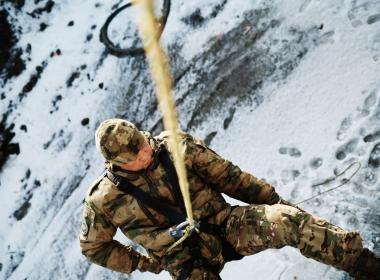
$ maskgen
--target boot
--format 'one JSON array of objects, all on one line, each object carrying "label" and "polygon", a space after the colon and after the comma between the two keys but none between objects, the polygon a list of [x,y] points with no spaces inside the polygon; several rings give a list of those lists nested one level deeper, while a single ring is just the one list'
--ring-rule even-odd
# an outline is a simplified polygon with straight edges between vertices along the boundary
[{"label": "boot", "polygon": [[348,271],[351,277],[352,277],[357,280],[373,280],[380,279],[380,258],[376,256],[373,252],[366,248],[365,247],[354,264]]}]

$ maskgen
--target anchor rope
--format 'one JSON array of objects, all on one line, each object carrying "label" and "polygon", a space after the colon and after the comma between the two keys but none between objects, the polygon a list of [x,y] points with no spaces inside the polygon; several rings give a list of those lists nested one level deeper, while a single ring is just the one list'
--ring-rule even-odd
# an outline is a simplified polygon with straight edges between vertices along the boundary
[{"label": "anchor rope", "polygon": [[169,141],[168,143],[172,154],[175,167],[178,175],[179,183],[186,210],[186,213],[190,228],[194,228],[194,222],[189,190],[189,184],[187,178],[187,174],[184,161],[184,147],[180,142],[178,131],[178,124],[175,103],[172,92],[172,79],[169,66],[168,59],[159,44],[159,27],[154,15],[153,5],[151,0],[134,0],[133,5],[141,5],[142,17],[143,21],[139,22],[139,32],[144,46],[145,54],[149,64],[152,78],[155,83],[156,93],[158,104],[163,115],[163,120],[164,128],[170,132]]}]

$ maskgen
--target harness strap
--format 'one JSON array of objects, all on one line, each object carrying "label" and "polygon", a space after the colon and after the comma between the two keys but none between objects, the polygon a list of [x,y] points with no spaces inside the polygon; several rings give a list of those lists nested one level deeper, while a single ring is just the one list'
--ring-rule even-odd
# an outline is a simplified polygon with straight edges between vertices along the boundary
[{"label": "harness strap", "polygon": [[112,173],[111,171],[107,170],[107,176],[116,186],[119,190],[132,196],[141,204],[145,205],[149,207],[168,218],[172,224],[177,224],[184,221],[187,218],[175,209],[162,202],[157,199],[150,196],[146,193],[140,189],[136,187],[126,179],[118,175]]},{"label": "harness strap", "polygon": [[160,149],[158,156],[159,161],[161,162],[165,170],[169,180],[168,180],[172,190],[174,198],[179,205],[180,208],[182,213],[186,213],[186,210],[179,184],[178,176],[174,165],[165,146],[161,144]]}]

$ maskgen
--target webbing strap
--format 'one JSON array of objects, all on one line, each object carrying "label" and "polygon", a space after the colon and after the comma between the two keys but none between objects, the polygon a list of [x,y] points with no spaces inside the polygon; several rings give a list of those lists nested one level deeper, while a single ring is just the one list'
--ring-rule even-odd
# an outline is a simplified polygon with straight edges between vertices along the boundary
[{"label": "webbing strap", "polygon": [[126,179],[107,170],[107,176],[116,186],[120,191],[124,192],[133,196],[136,200],[150,208],[154,209],[154,210],[168,218],[173,225],[183,222],[187,218],[182,214],[175,209],[162,202],[157,199],[152,197],[145,192],[140,189],[136,187]]},{"label": "webbing strap", "polygon": [[183,198],[181,192],[179,184],[179,182],[176,170],[167,150],[165,146],[161,144],[160,149],[160,151],[158,155],[158,159],[162,164],[165,170],[169,180],[169,184],[171,185],[173,192],[173,194],[174,198],[179,205],[180,208],[182,213],[186,213],[186,210]]}]

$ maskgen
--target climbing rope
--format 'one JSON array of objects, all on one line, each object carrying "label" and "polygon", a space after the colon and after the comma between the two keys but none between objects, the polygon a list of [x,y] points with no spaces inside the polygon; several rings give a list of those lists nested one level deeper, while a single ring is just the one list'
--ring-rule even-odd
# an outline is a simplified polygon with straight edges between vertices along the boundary
[{"label": "climbing rope", "polygon": [[[189,224],[189,231],[195,227],[194,222],[189,191],[189,186],[184,161],[184,148],[179,141],[177,116],[174,99],[172,95],[172,81],[169,68],[168,60],[165,54],[162,50],[159,44],[159,35],[156,31],[158,27],[157,22],[154,17],[152,2],[151,0],[137,0],[132,3],[141,5],[142,14],[141,18],[145,20],[139,24],[140,36],[143,42],[146,56],[149,63],[152,78],[155,83],[158,103],[163,115],[163,119],[164,127],[171,132],[169,139],[169,146],[172,153],[175,167],[178,175],[180,188],[184,201],[187,217]],[[144,40],[144,38],[149,38],[149,40]],[[180,242],[185,240],[188,235]]]},{"label": "climbing rope", "polygon": [[[124,10],[131,7],[134,1],[131,1],[126,4],[120,7],[110,14],[100,30],[100,34],[99,39],[103,43],[110,54],[120,57],[129,56],[136,56],[144,54],[144,49],[141,47],[133,47],[133,46],[126,48],[119,47],[109,39],[108,30],[110,24],[117,15]],[[170,10],[171,0],[164,0],[162,10],[162,17],[157,20],[159,24],[160,28],[158,29],[156,34],[158,38],[160,37],[166,24]]]},{"label": "climbing rope", "polygon": [[295,204],[296,205],[309,201],[341,187],[348,183],[357,173],[360,169],[361,167],[361,163],[356,161],[352,163],[348,166],[341,172],[331,177],[327,178],[320,183],[314,184],[311,186],[313,187],[325,185],[331,182],[336,180],[340,177],[344,175],[349,169],[355,165],[358,165],[357,169],[354,172],[350,177],[341,179],[341,183],[337,186],[329,189],[318,194],[310,197]]}]

